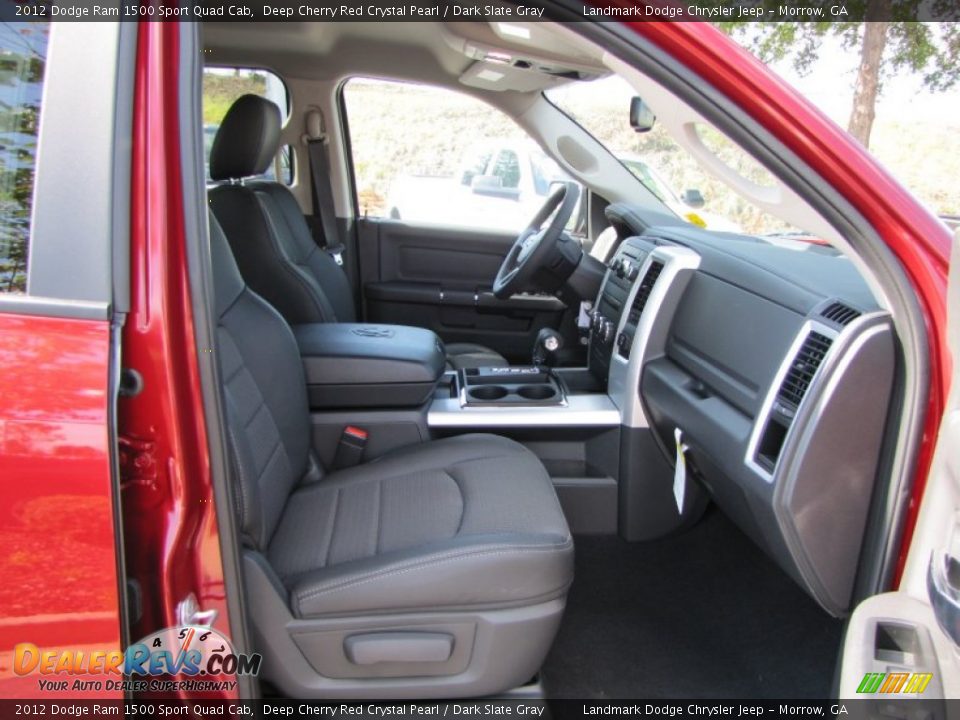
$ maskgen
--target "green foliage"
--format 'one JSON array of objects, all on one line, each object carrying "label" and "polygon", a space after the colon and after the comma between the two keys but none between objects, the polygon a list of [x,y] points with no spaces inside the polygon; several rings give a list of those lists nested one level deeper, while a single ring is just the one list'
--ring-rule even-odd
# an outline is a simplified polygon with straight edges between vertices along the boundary
[{"label": "green foliage", "polygon": [[266,77],[263,73],[247,72],[240,72],[217,74],[206,72],[203,77],[203,124],[219,125],[224,115],[236,99],[245,94],[253,94],[261,96],[266,95]]},{"label": "green foliage", "polygon": [[[909,22],[909,18],[917,17],[920,0],[905,0],[897,3],[869,2],[862,0],[852,0],[845,5],[852,16],[891,21],[887,36],[887,43],[880,80],[902,70],[921,73],[925,87],[932,91],[944,91],[960,81],[960,25],[952,22]],[[839,37],[845,48],[852,50],[860,46],[865,22],[715,22],[722,31],[735,37],[766,63],[791,58],[795,69],[802,75],[808,72],[817,57],[821,40],[828,35]],[[942,4],[943,13],[950,9],[950,0],[933,0],[932,9],[935,15]],[[804,6],[827,8],[828,2],[809,2]]]}]

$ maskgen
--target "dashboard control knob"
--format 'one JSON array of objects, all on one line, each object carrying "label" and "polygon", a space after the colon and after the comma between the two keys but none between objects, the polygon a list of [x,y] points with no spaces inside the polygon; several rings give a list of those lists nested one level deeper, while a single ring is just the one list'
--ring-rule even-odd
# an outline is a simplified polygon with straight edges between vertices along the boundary
[{"label": "dashboard control knob", "polygon": [[593,331],[599,334],[602,329],[605,319],[603,315],[597,312],[593,320]]},{"label": "dashboard control knob", "polygon": [[600,334],[601,338],[604,343],[609,343],[613,338],[614,328],[613,323],[609,320],[604,319]]},{"label": "dashboard control knob", "polygon": [[617,338],[616,344],[618,348],[622,350],[626,349],[629,341],[626,332],[620,332]]},{"label": "dashboard control knob", "polygon": [[627,278],[632,281],[638,277],[639,273],[639,266],[631,264],[628,270]]}]

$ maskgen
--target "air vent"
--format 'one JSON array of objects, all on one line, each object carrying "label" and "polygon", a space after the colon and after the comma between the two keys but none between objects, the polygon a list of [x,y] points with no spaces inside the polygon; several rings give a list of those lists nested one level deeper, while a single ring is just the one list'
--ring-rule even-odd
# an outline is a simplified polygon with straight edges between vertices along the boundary
[{"label": "air vent", "polygon": [[653,261],[640,283],[628,316],[628,324],[637,325],[654,286],[665,265],[658,261]]},{"label": "air vent", "polygon": [[795,408],[799,406],[810,384],[832,343],[830,338],[816,332],[810,332],[797,354],[779,390],[778,399],[790,404]]},{"label": "air vent", "polygon": [[862,314],[859,311],[841,302],[834,302],[821,312],[821,316],[825,319],[841,326],[845,326]]}]

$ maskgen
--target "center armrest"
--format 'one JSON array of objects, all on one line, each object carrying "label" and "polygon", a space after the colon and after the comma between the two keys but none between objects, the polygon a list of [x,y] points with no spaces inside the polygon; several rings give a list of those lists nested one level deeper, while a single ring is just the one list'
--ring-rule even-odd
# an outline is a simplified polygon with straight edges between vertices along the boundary
[{"label": "center armrest", "polygon": [[441,341],[432,331],[414,327],[394,325],[346,323],[319,323],[294,326],[293,331],[299,345],[312,407],[391,407],[420,405],[428,399],[445,369],[445,353]]}]

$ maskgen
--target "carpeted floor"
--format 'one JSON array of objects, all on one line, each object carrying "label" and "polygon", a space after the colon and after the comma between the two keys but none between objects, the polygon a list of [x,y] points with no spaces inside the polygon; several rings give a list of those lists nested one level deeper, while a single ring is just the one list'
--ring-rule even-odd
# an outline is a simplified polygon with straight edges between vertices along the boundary
[{"label": "carpeted floor", "polygon": [[724,516],[713,507],[699,524],[683,535],[647,543],[627,543],[616,537],[576,537],[576,572],[561,630],[541,675],[549,698],[769,698],[826,697],[830,691],[843,623],[829,617]]}]

